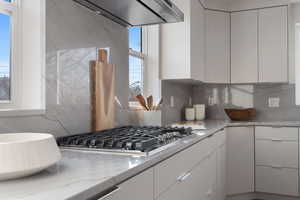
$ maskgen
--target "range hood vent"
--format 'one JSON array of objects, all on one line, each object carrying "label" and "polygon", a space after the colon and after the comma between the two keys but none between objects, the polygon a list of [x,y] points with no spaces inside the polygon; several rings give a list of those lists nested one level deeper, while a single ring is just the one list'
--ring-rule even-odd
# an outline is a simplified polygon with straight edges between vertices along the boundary
[{"label": "range hood vent", "polygon": [[140,26],[158,24],[167,23],[171,23],[180,22],[184,20],[184,14],[169,0],[74,0],[74,1],[98,14],[102,15],[122,25],[127,27],[134,26]]}]

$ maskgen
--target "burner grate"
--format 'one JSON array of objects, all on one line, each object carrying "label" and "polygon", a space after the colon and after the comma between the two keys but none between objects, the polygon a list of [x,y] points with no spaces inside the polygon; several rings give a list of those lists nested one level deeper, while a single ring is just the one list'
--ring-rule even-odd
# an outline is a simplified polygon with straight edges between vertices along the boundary
[{"label": "burner grate", "polygon": [[148,152],[165,145],[192,134],[191,129],[167,127],[156,127],[152,126],[144,127],[127,126],[108,130],[75,135],[58,138],[57,141],[58,145],[62,147],[75,147],[76,149],[81,148],[99,149],[120,150],[130,150],[144,152]]}]

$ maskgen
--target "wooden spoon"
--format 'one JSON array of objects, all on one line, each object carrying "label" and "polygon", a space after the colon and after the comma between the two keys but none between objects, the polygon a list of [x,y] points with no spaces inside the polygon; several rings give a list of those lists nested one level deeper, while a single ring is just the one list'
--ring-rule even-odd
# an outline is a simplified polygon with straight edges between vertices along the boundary
[{"label": "wooden spoon", "polygon": [[157,105],[156,105],[154,110],[159,110],[163,102],[163,99],[161,98]]},{"label": "wooden spoon", "polygon": [[149,110],[153,110],[153,96],[152,95],[147,98],[147,103]]},{"label": "wooden spoon", "polygon": [[149,110],[146,103],[145,98],[140,94],[136,96],[136,98],[139,102],[141,106],[145,108],[147,110]]}]

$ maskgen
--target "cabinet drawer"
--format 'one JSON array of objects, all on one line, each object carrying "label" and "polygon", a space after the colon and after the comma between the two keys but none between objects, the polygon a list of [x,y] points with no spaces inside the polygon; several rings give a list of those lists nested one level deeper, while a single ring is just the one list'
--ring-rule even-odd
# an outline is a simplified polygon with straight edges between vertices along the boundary
[{"label": "cabinet drawer", "polygon": [[154,199],[153,194],[153,178],[154,172],[153,168],[151,168],[134,177],[128,180],[117,186],[109,191],[89,199],[90,200],[142,200],[140,199],[147,200],[152,200]]},{"label": "cabinet drawer", "polygon": [[262,140],[256,140],[256,165],[273,166],[285,167],[298,169],[298,142],[294,141],[282,141]]},{"label": "cabinet drawer", "polygon": [[296,141],[298,141],[298,128],[282,127],[256,127],[255,131],[256,139],[262,139],[277,140]]},{"label": "cabinet drawer", "polygon": [[175,183],[176,183],[179,178],[180,177],[191,170],[194,167],[202,160],[207,157],[212,155],[217,146],[217,137],[214,136],[207,138],[200,142],[168,159],[159,164],[154,167],[155,171],[155,178],[154,182],[155,190],[155,198],[160,194],[166,190]]},{"label": "cabinet drawer", "polygon": [[298,170],[294,169],[282,168],[276,168],[260,166],[256,166],[256,191],[259,192],[263,192],[277,194],[294,196],[298,196]]}]

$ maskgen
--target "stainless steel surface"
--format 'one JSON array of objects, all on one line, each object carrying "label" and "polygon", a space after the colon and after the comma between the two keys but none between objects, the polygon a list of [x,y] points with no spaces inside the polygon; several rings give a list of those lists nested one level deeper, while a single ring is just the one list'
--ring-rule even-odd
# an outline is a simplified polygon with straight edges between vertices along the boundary
[{"label": "stainless steel surface", "polygon": [[147,152],[142,152],[137,150],[133,150],[115,149],[97,149],[93,148],[77,147],[60,147],[60,149],[65,150],[74,150],[90,152],[106,153],[110,154],[123,155],[127,155],[141,157],[145,157],[154,155],[163,151],[173,146],[179,145],[181,143],[186,143],[187,140],[192,139],[196,137],[203,136],[196,133],[193,134],[178,140],[160,147],[151,151]]},{"label": "stainless steel surface", "polygon": [[74,1],[98,14],[102,15],[124,26],[137,26],[157,24],[166,23],[170,23],[179,22],[184,20],[184,14],[169,0],[74,0]]}]

